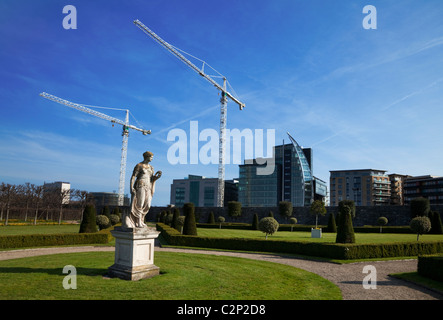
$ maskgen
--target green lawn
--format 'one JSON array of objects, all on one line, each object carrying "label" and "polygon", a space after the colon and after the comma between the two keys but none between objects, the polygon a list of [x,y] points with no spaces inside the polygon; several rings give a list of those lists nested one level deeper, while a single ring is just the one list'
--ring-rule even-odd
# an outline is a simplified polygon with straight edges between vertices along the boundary
[{"label": "green lawn", "polygon": [[419,275],[418,272],[411,272],[407,273],[403,273],[393,274],[391,276],[405,280],[412,282],[417,284],[434,290],[442,294],[443,294],[443,282],[439,281],[433,280],[429,278]]},{"label": "green lawn", "polygon": [[[189,300],[236,300],[240,299],[251,300],[338,300],[342,298],[339,288],[329,281],[317,275],[297,268],[275,263],[240,258],[193,254],[160,252],[156,252],[154,263],[161,269],[161,274],[153,278],[134,282],[117,279],[109,279],[102,277],[114,261],[114,252],[86,252],[88,253],[61,254],[0,261],[0,300],[42,299],[47,300],[95,299],[104,300],[118,299],[172,300],[178,299]],[[77,289],[65,290],[62,284],[65,276],[62,272],[64,265],[74,265],[77,271]]]},{"label": "green lawn", "polygon": [[38,234],[48,234],[69,233],[79,233],[80,224],[72,224],[50,225],[36,225],[14,226],[15,225],[0,226],[0,235],[15,235]]},{"label": "green lawn", "polygon": [[[10,225],[6,226],[0,226],[0,235],[46,234],[65,233],[78,233],[79,229],[79,224],[67,224],[63,225],[40,225],[14,226]],[[373,243],[396,242],[405,242],[416,241],[416,234],[388,233],[356,233],[356,243]],[[260,231],[232,229],[204,228],[198,228],[198,235],[208,237],[248,238],[265,239],[265,234]],[[268,240],[287,240],[321,242],[335,242],[336,233],[324,233],[320,239],[312,238],[310,232],[294,231],[277,231],[274,235],[268,236]],[[438,235],[426,234],[420,236],[420,241],[443,240],[443,235]]]},{"label": "green lawn", "polygon": [[[395,234],[391,233],[355,233],[356,243],[374,243],[397,242],[415,242],[417,237],[415,234],[403,234],[399,233]],[[216,237],[239,238],[248,238],[265,239],[265,235],[262,231],[230,229],[206,228],[198,228],[198,235],[205,237]],[[336,233],[323,233],[321,238],[311,238],[311,232],[293,231],[294,232],[286,231],[277,231],[274,235],[268,236],[268,240],[291,240],[298,241],[321,242],[330,242],[335,243]],[[438,235],[427,234],[420,236],[420,241],[443,240],[443,235]]]}]

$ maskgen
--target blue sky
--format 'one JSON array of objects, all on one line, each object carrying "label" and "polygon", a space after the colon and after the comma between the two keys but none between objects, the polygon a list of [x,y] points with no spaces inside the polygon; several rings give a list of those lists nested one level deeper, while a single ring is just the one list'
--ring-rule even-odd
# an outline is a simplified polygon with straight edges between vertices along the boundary
[{"label": "blue sky", "polygon": [[[171,165],[166,155],[173,142],[167,141],[167,133],[175,127],[189,132],[190,121],[198,121],[199,129],[219,129],[219,95],[216,89],[156,43],[132,23],[137,18],[171,44],[207,62],[225,76],[247,108],[241,111],[234,103],[228,102],[228,128],[275,130],[275,143],[288,142],[287,131],[304,147],[312,147],[314,154],[313,175],[329,182],[329,170],[373,168],[409,175],[442,175],[443,140],[442,128],[443,116],[443,4],[440,0],[412,1],[377,0],[371,1],[282,0],[272,1],[243,0],[97,1],[7,1],[0,2],[0,175],[0,181],[11,183],[69,181],[72,188],[110,192],[118,189],[121,148],[121,127],[39,97],[39,92],[47,92],[70,101],[88,105],[129,109],[134,117],[129,121],[153,132],[149,137],[132,130],[129,139],[126,180],[127,194],[130,175],[135,164],[142,160],[142,153],[148,149],[154,153],[153,168],[163,171],[163,177],[158,181],[153,205],[168,205],[171,180],[193,174],[217,177],[217,165],[189,164]],[[64,5],[73,4],[77,10],[77,29],[65,30],[62,25]],[[377,8],[377,30],[363,29],[363,7],[369,4]],[[226,178],[238,178],[238,164],[226,165]],[[106,114],[123,119],[124,111],[100,110]]]}]

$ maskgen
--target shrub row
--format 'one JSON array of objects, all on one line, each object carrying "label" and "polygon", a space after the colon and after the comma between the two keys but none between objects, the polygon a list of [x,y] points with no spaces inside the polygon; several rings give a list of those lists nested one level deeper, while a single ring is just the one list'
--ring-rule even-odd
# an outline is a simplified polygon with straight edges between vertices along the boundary
[{"label": "shrub row", "polygon": [[343,246],[334,244],[322,244],[310,242],[297,242],[277,240],[267,240],[236,238],[226,238],[206,237],[182,235],[176,230],[162,223],[157,223],[157,230],[161,232],[162,238],[171,245],[180,246],[196,247],[218,249],[248,251],[271,252],[292,253],[315,256],[322,256],[330,258],[335,258],[338,256],[342,256],[345,251]]},{"label": "shrub row", "polygon": [[[278,231],[291,231],[291,227],[292,227],[292,231],[303,231],[310,232],[311,228],[315,227],[312,225],[300,225],[280,224],[279,227]],[[239,223],[229,222],[227,223],[222,223],[221,226],[222,229],[230,229],[249,230],[253,230],[252,225],[253,224],[243,223]],[[217,223],[213,224],[203,223],[198,223],[197,226],[199,228],[219,228],[221,224]],[[323,232],[327,232],[326,227],[326,226],[319,225],[318,227],[323,228]],[[378,229],[379,231],[379,226]]]},{"label": "shrub row", "polygon": [[443,252],[443,241],[428,241],[426,242],[406,242],[392,243],[370,244],[347,244],[347,259],[366,259],[373,258],[396,257],[401,257],[416,256],[424,254],[434,254]]},{"label": "shrub row", "polygon": [[437,255],[426,255],[418,257],[418,263],[417,272],[421,275],[439,281],[443,281],[443,254]]},{"label": "shrub row", "polygon": [[85,233],[75,233],[53,234],[16,235],[0,236],[0,249],[13,248],[33,247],[46,246],[75,245],[84,244],[105,244],[112,240],[112,236],[108,230],[107,232]]},{"label": "shrub row", "polygon": [[[278,231],[291,231],[291,227],[293,228],[292,231],[301,231],[310,232],[314,225],[303,225],[295,224],[297,225],[284,224],[280,224]],[[413,233],[409,226],[385,226],[381,229],[383,233]],[[248,230],[252,229],[252,225],[245,223],[222,223],[222,228],[231,229],[241,229]],[[360,227],[354,227],[354,231],[357,233],[380,233],[380,226],[364,226]],[[219,228],[219,223],[212,224],[204,223],[198,223],[197,226],[199,228]],[[324,232],[328,232],[327,226],[323,225],[319,225],[318,227],[322,228]]]},{"label": "shrub row", "polygon": [[361,259],[391,257],[412,256],[416,256],[422,254],[433,254],[443,252],[443,241],[423,242],[390,243],[380,244],[353,244],[321,243],[296,241],[274,240],[268,240],[237,238],[222,238],[210,237],[188,236],[182,235],[176,230],[162,223],[158,223],[157,228],[161,233],[162,237],[171,245],[180,246],[211,248],[232,250],[288,253],[344,260],[353,259]]}]

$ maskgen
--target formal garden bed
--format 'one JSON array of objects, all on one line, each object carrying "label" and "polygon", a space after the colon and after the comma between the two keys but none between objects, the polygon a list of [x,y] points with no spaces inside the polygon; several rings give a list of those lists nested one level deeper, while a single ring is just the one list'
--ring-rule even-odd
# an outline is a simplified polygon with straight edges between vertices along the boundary
[{"label": "formal garden bed", "polygon": [[175,229],[163,223],[158,223],[157,228],[161,233],[163,238],[169,245],[218,249],[267,252],[282,253],[287,253],[341,260],[368,259],[394,257],[407,257],[428,254],[443,253],[443,236],[435,235],[442,240],[424,241],[395,242],[377,243],[337,243],[321,241],[323,239],[318,239],[312,240],[307,238],[303,241],[275,239],[264,240],[266,239],[239,237],[216,237],[206,236],[184,235]]}]

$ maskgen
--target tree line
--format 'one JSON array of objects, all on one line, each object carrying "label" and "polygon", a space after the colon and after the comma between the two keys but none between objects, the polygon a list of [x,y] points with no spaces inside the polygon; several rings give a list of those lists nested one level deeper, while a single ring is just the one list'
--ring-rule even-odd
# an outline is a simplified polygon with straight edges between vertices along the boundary
[{"label": "tree line", "polygon": [[32,221],[35,225],[38,220],[54,220],[54,213],[56,213],[56,218],[60,224],[63,218],[64,212],[75,210],[80,218],[86,205],[93,202],[93,197],[86,191],[78,189],[71,189],[67,190],[50,188],[43,185],[38,185],[30,183],[26,183],[18,185],[6,183],[2,182],[0,186],[0,221],[4,221],[4,225],[8,225],[8,220],[14,215],[16,218],[18,216],[25,221]]}]

